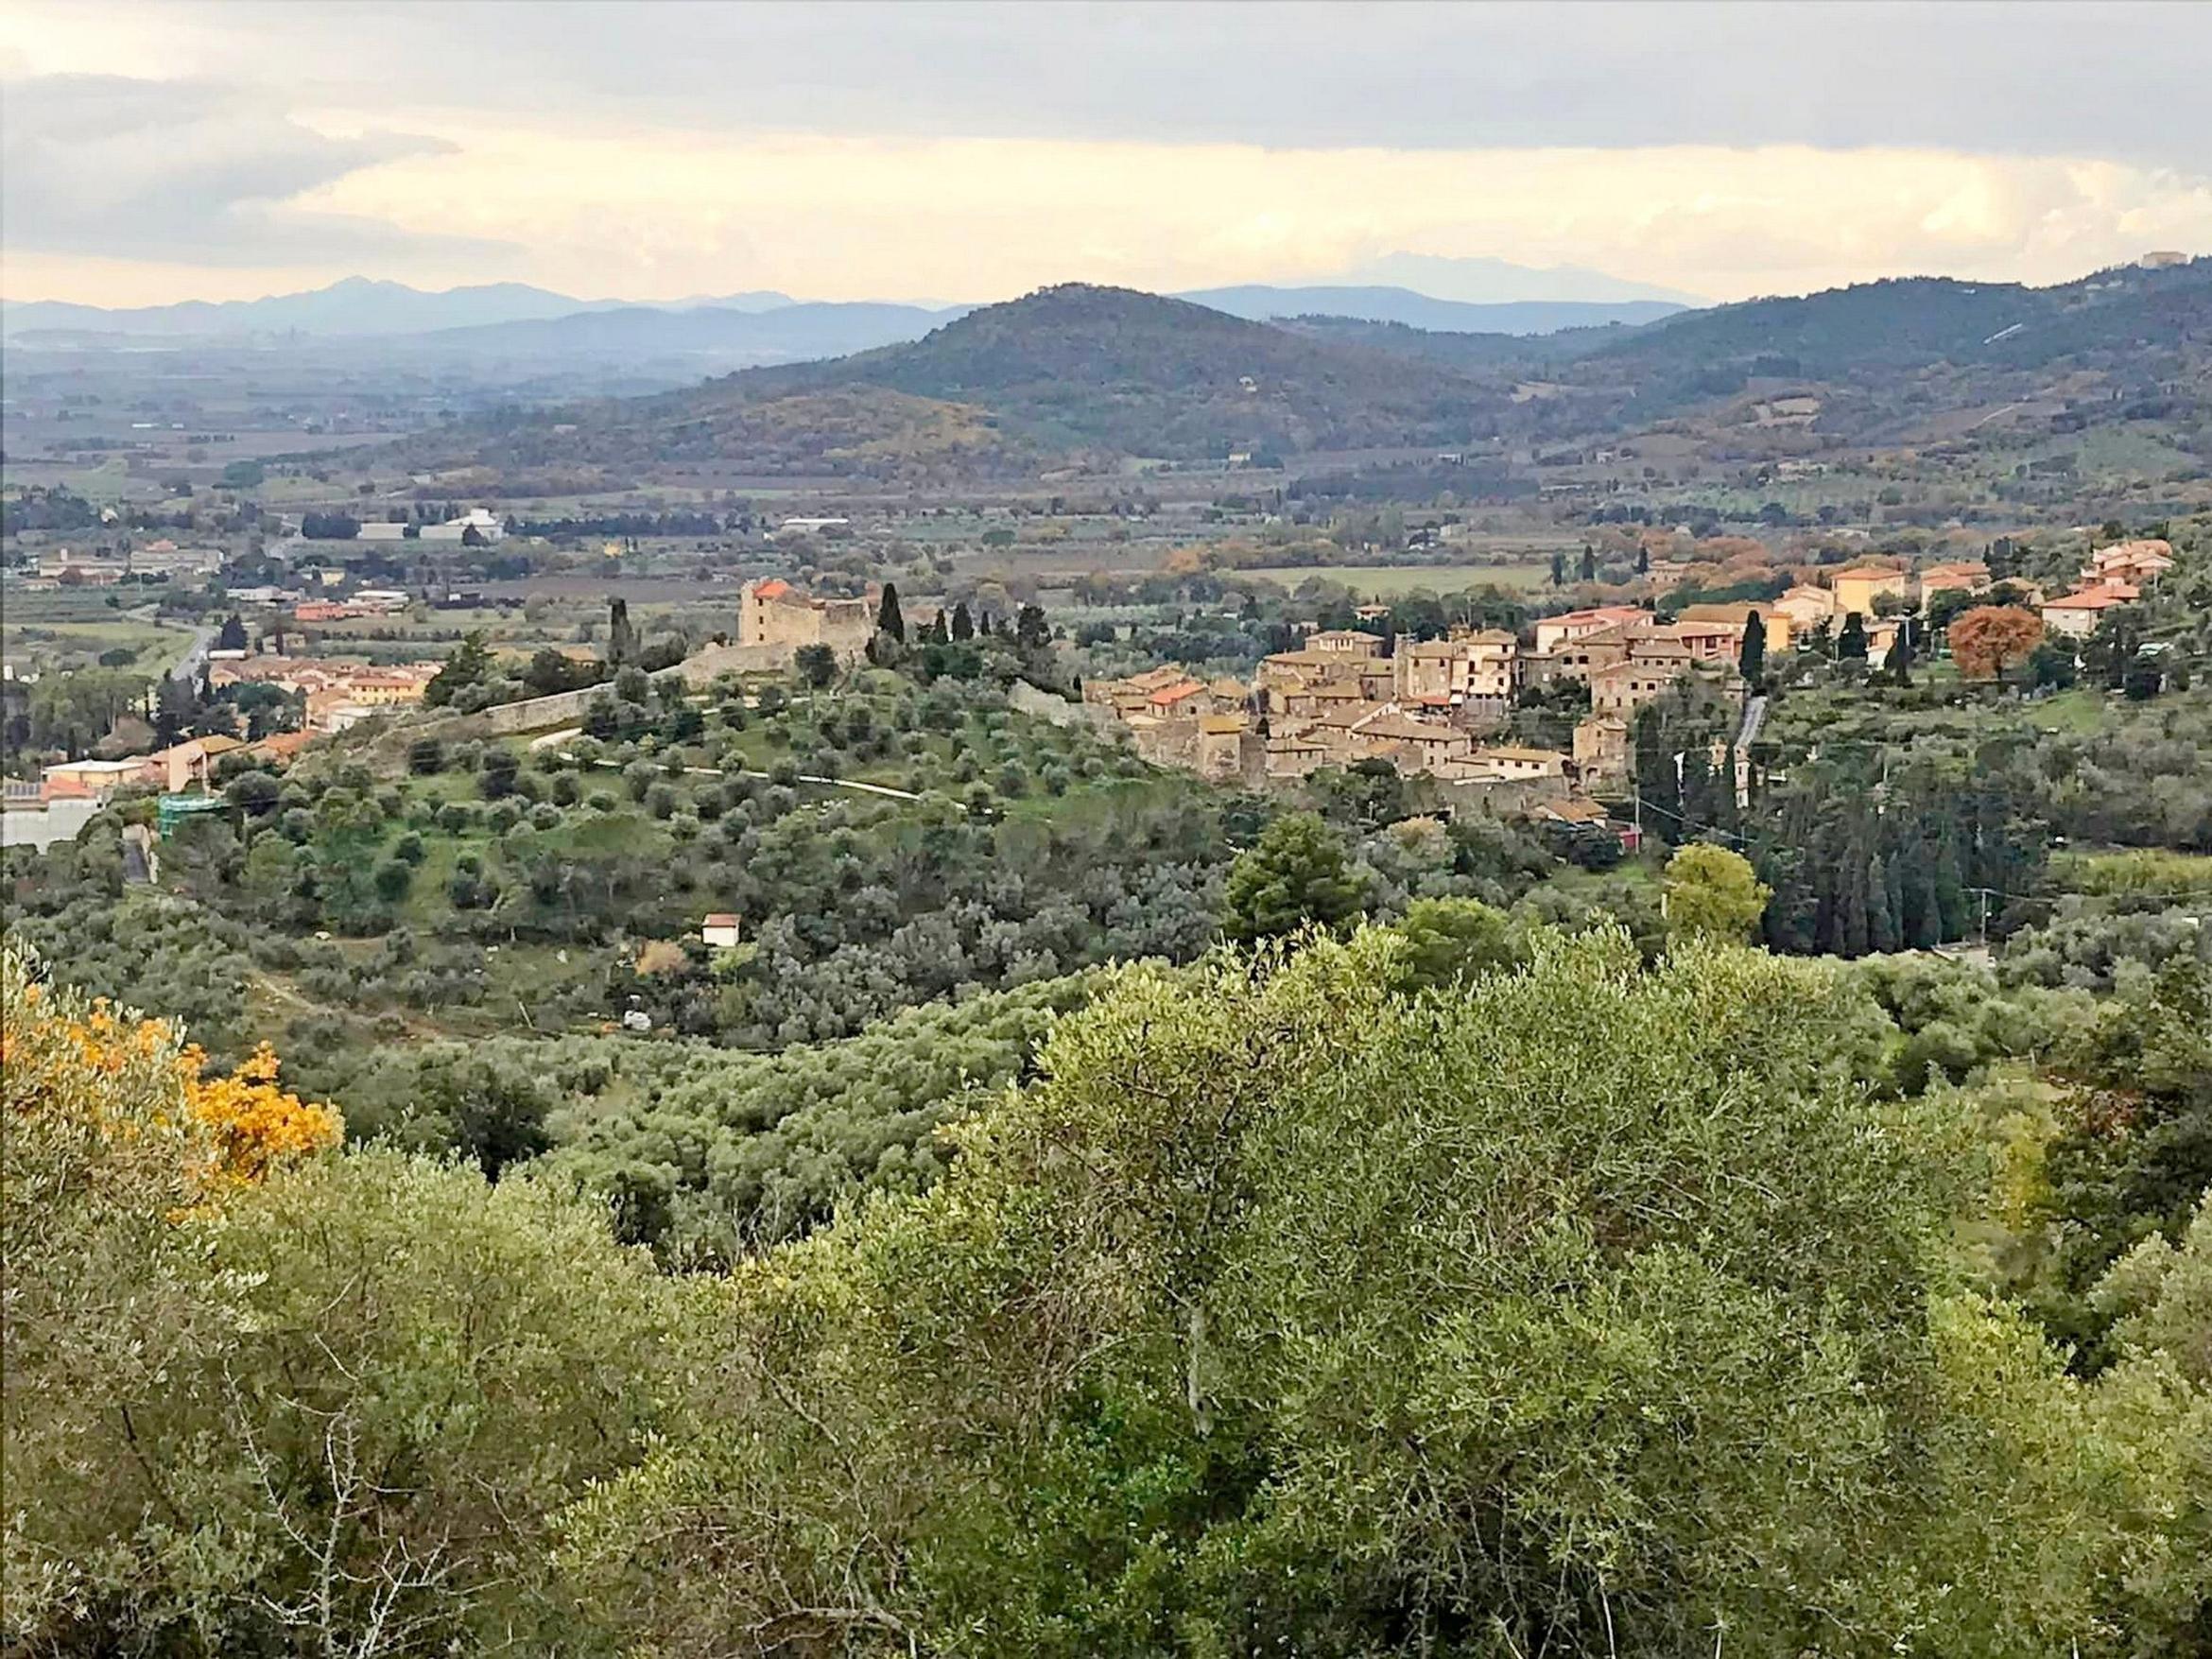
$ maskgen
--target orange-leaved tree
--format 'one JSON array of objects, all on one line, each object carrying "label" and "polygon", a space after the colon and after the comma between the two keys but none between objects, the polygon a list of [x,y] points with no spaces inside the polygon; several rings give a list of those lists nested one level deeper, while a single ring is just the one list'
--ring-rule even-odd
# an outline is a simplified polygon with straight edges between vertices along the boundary
[{"label": "orange-leaved tree", "polygon": [[230,1075],[203,1076],[205,1059],[197,1047],[187,1047],[179,1058],[187,1072],[183,1087],[188,1110],[215,1140],[214,1176],[231,1180],[259,1180],[274,1165],[288,1158],[304,1157],[337,1145],[342,1124],[336,1111],[326,1104],[307,1104],[278,1085],[279,1061],[270,1046],[265,1042]]},{"label": "orange-leaved tree", "polygon": [[2045,636],[2042,621],[2027,610],[2013,606],[1979,606],[1963,613],[1950,623],[1947,632],[1951,652],[1962,676],[1969,678],[1993,678],[2027,660]]},{"label": "orange-leaved tree", "polygon": [[97,1208],[119,1202],[164,1216],[235,1183],[261,1179],[277,1163],[336,1147],[343,1126],[331,1106],[307,1104],[277,1085],[277,1058],[265,1045],[230,1075],[208,1076],[204,1054],[181,1044],[173,1026],[119,1012],[106,1000],[40,982],[30,958],[10,950],[0,962],[0,1073],[4,1073],[9,1201],[33,1214],[90,1201]]}]

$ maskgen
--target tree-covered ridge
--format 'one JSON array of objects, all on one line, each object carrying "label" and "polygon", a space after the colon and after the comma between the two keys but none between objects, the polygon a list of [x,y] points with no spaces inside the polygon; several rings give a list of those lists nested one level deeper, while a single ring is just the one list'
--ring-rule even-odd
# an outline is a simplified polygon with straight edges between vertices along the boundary
[{"label": "tree-covered ridge", "polygon": [[1129,290],[1069,283],[970,313],[916,342],[800,369],[748,372],[735,381],[761,387],[876,385],[915,395],[983,405],[1043,445],[1171,457],[1223,456],[1231,450],[1300,450],[1466,441],[1480,417],[1481,389],[1446,371],[1309,338],[1184,302]]},{"label": "tree-covered ridge", "polygon": [[1055,1016],[1083,1006],[1094,979],[1082,974],[890,1015],[846,1040],[756,1055],[693,1043],[643,1045],[589,1037],[427,1046],[383,1056],[349,1086],[350,1121],[356,1135],[432,1150],[458,1149],[495,1174],[511,1162],[552,1149],[540,1167],[606,1196],[625,1239],[653,1243],[669,1260],[727,1262],[826,1222],[836,1206],[868,1192],[922,1190],[942,1173],[947,1154],[935,1131],[991,1093],[1026,1080]]},{"label": "tree-covered ridge", "polygon": [[[1374,930],[1290,956],[1120,972],[1050,1028],[1035,1075],[957,1125],[958,1156],[928,1193],[883,1196],[723,1275],[668,1275],[610,1239],[608,1214],[564,1176],[482,1173],[380,1149],[323,1155],[181,1210],[160,1146],[117,1138],[93,1163],[99,1206],[56,1209],[39,1141],[5,1141],[10,1326],[7,1639],[34,1650],[838,1653],[1333,1650],[1507,1656],[1540,1650],[1851,1654],[2174,1656],[2197,1650],[2211,1593],[2205,1219],[2182,1218],[2119,1253],[2088,1286],[2111,1346],[2088,1378],[2002,1302],[1980,1248],[2045,1201],[2013,1162],[1989,1179],[1998,1097],[1870,1081],[1897,1029],[1852,971],[1689,944],[1651,968],[1618,933],[1529,935],[1520,966],[1407,994],[1397,938]],[[84,1111],[148,1110],[144,1077],[90,1066],[71,1085]],[[2141,1031],[2147,1001],[2095,1023],[2115,1062]],[[8,959],[10,1021],[28,988]],[[9,1068],[10,1127],[27,1105]]]},{"label": "tree-covered ridge", "polygon": [[1268,324],[1137,291],[1068,283],[968,313],[919,340],[820,362],[745,371],[681,391],[473,423],[411,439],[399,452],[413,466],[487,465],[538,486],[614,483],[658,462],[741,458],[759,471],[920,478],[1032,473],[1050,458],[1201,458],[1432,445],[1454,451],[1502,437],[1547,441],[1629,432],[1667,414],[1723,406],[1754,385],[1822,398],[1820,432],[1893,443],[1901,421],[2035,398],[2059,368],[2095,378],[2111,395],[2082,402],[2077,423],[2146,420],[2202,425],[2212,280],[2203,260],[2167,270],[2122,269],[2048,288],[1914,277],[1687,312],[1639,328],[1591,329],[1536,337],[1454,335],[1323,318]]}]

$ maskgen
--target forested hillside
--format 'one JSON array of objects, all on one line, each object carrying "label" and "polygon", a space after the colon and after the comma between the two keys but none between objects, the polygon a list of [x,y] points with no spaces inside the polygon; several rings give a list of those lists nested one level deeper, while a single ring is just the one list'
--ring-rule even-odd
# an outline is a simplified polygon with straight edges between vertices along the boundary
[{"label": "forested hillside", "polygon": [[[949,1169],[926,1194],[885,1199],[725,1274],[670,1274],[609,1235],[607,1215],[561,1174],[506,1176],[382,1148],[335,1153],[300,1102],[200,1084],[164,1029],[133,1027],[6,959],[6,1236],[9,1276],[8,1638],[26,1650],[488,1650],[704,1654],[1254,1650],[1704,1653],[1715,1632],[1754,1652],[2183,1656],[2202,1650],[2212,1593],[2212,1374],[2204,1340],[2212,1215],[2170,1200],[2208,1115],[2212,1011],[2201,964],[2062,1019],[2015,1000],[2010,1026],[2047,1033],[2048,1082],[1895,1083],[1884,1066],[1931,991],[1694,943],[1650,967],[1622,934],[1534,935],[1527,964],[1402,991],[1413,935],[1380,932],[1195,971],[1125,971],[1050,1031],[1030,1082],[958,1123]],[[2078,1374],[2003,1292],[2045,1282],[2099,1337]],[[2065,1271],[2080,1216],[2114,1240],[2079,1283]],[[2119,1109],[2158,1129],[2113,1158],[2095,1122]],[[1989,1005],[1970,978],[1942,999]]]},{"label": "forested hillside", "polygon": [[[1819,429],[1846,438],[1883,434],[1901,413],[1924,423],[1937,414],[2047,396],[2063,380],[2082,423],[2143,418],[2201,424],[2212,369],[2212,262],[2158,270],[2124,269],[2052,288],[1911,278],[1685,313],[1637,328],[1580,329],[1548,336],[1463,335],[1326,317],[1263,323],[1132,290],[1064,285],[972,312],[912,342],[818,363],[748,371],[687,390],[428,432],[400,447],[409,464],[489,467],[541,485],[622,478],[655,461],[740,461],[752,470],[895,476],[1005,476],[1058,462],[1135,456],[1185,459],[1407,446],[1455,449],[1492,441],[1618,433],[1672,413],[1722,405],[1753,385],[1834,393]],[[1550,383],[1541,399],[1526,394],[1530,377]]]}]

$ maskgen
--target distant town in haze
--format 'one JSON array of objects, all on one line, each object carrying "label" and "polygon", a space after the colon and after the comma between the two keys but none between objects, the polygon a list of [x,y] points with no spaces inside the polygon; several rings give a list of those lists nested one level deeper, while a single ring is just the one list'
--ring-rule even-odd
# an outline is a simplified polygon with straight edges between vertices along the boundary
[{"label": "distant town in haze", "polygon": [[[266,9],[107,0],[1,23],[0,518],[6,1549],[0,1650],[26,1654],[798,1656],[1230,1653],[2189,1659],[2212,1642],[2212,253],[2199,15],[2141,7],[1784,8],[485,6]],[[2127,73],[2139,130],[2083,117]]]}]

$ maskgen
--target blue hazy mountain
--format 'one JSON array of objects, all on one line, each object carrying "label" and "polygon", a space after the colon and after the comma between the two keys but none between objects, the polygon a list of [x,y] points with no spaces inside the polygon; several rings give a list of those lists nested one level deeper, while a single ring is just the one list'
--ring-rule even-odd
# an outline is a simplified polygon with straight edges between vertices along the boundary
[{"label": "blue hazy mountain", "polygon": [[1525,301],[1478,303],[1441,299],[1404,287],[1339,285],[1286,286],[1248,285],[1182,292],[1178,297],[1253,320],[1324,316],[1399,324],[1432,332],[1529,336],[1618,323],[1642,324],[1681,313],[1685,307],[1678,302],[1651,300],[1583,301]]},{"label": "blue hazy mountain", "polygon": [[[56,301],[8,302],[0,308],[0,326],[9,337],[35,333],[174,338],[213,338],[295,334],[332,337],[423,334],[442,330],[543,320],[632,305],[622,300],[586,301],[523,284],[504,283],[426,291],[392,282],[353,276],[317,290],[234,302],[188,301],[165,305],[112,309]],[[760,311],[793,303],[788,295],[761,291],[678,302],[683,308],[706,305],[733,310]]]}]

